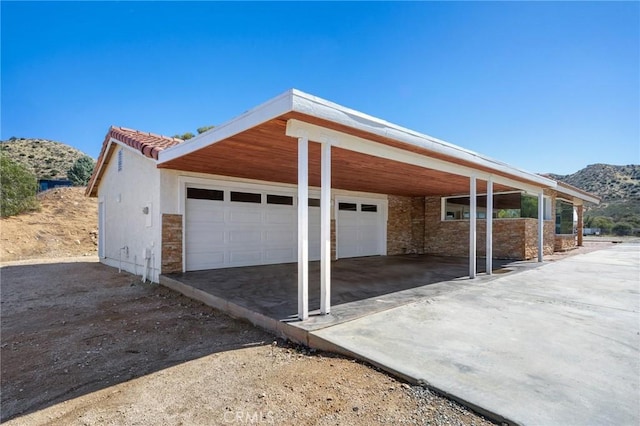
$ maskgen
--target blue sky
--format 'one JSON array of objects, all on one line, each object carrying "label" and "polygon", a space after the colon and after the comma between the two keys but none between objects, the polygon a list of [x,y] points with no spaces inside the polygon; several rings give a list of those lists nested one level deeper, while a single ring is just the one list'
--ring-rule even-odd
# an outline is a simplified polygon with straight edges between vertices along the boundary
[{"label": "blue sky", "polygon": [[225,121],[293,87],[535,172],[572,173],[591,163],[640,164],[640,2],[524,2],[326,3],[106,2],[38,3],[1,1],[1,138],[36,137],[61,141],[97,157],[105,133],[111,124],[170,135]]}]

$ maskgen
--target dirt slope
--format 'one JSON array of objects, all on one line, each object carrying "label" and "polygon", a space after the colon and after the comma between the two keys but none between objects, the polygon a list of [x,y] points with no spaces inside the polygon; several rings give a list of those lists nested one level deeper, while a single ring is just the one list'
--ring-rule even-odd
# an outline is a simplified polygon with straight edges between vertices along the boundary
[{"label": "dirt slope", "polygon": [[42,210],[38,211],[0,219],[0,262],[37,258],[56,258],[74,256],[87,256],[97,254],[97,199],[85,197],[84,192],[85,188],[75,187],[73,188],[58,188],[44,192],[39,195]]}]

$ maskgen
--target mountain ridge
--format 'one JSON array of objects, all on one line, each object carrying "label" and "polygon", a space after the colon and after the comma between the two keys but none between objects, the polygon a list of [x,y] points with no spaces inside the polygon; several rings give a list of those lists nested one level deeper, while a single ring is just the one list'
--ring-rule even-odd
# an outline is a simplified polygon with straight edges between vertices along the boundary
[{"label": "mountain ridge", "polygon": [[0,141],[0,151],[10,159],[24,165],[35,175],[37,179],[67,179],[67,172],[78,158],[88,155],[80,150],[64,143],[46,139],[38,138],[11,138],[10,140]]},{"label": "mountain ridge", "polygon": [[601,163],[595,163],[587,166],[572,174],[566,175],[562,175],[550,173],[548,174],[552,179],[566,183],[594,194],[601,198],[604,202],[640,199],[640,165],[631,164],[627,165],[613,165]]}]

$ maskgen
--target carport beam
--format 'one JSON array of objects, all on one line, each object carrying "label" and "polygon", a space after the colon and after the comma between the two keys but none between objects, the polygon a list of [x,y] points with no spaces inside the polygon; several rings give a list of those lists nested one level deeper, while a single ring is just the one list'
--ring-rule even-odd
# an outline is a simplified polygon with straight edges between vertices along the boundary
[{"label": "carport beam", "polygon": [[493,211],[493,181],[490,177],[487,181],[487,190],[486,213],[486,275],[492,275],[492,265],[493,249],[492,245]]},{"label": "carport beam", "polygon": [[330,220],[331,210],[331,144],[327,142],[322,142],[321,147],[321,234],[321,301],[320,309],[322,314],[330,314],[331,282],[331,224]]},{"label": "carport beam", "polygon": [[544,236],[544,195],[541,191],[538,195],[538,262],[543,262]]},{"label": "carport beam", "polygon": [[470,216],[469,221],[470,225],[469,240],[469,276],[471,280],[476,277],[476,228],[477,222],[476,218],[477,214],[477,182],[475,176],[470,176]]},{"label": "carport beam", "polygon": [[305,136],[298,139],[298,317],[301,321],[308,319],[308,278],[309,268],[308,245],[308,144],[308,140]]}]

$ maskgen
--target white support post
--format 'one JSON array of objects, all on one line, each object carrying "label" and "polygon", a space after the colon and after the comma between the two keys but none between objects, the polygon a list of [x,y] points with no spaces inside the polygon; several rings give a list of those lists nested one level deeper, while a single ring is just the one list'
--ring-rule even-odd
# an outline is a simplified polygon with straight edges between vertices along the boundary
[{"label": "white support post", "polygon": [[470,176],[470,216],[469,221],[470,225],[469,240],[469,277],[472,279],[476,277],[476,265],[477,261],[476,256],[476,237],[477,219],[476,221],[477,213],[477,182],[475,176]]},{"label": "white support post", "polygon": [[309,268],[308,245],[308,144],[308,140],[305,136],[298,139],[298,319],[303,320],[308,319],[308,282]]},{"label": "white support post", "polygon": [[493,245],[493,198],[493,181],[491,177],[487,181],[487,188],[486,215],[486,275],[492,275],[492,271]]},{"label": "white support post", "polygon": [[321,210],[321,259],[320,263],[321,271],[321,302],[320,306],[321,314],[329,314],[331,306],[331,144],[327,142],[323,142],[321,148],[321,198],[320,202]]},{"label": "white support post", "polygon": [[543,262],[544,238],[544,195],[541,191],[538,195],[538,262]]}]

